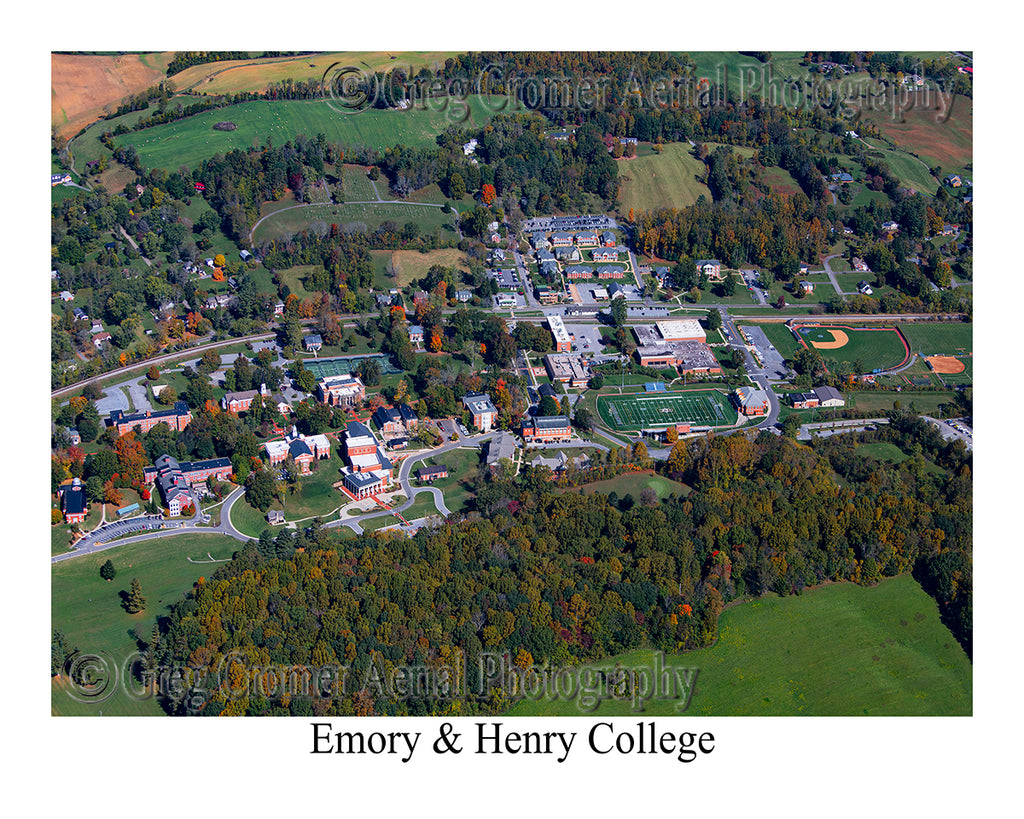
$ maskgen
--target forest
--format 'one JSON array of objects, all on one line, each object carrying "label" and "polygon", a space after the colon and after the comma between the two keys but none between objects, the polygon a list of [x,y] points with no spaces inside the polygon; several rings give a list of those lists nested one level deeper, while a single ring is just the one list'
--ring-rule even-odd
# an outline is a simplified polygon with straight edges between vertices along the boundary
[{"label": "forest", "polygon": [[[516,477],[480,477],[473,511],[462,520],[407,536],[382,534],[338,540],[317,524],[300,533],[263,534],[210,577],[199,581],[143,646],[148,666],[189,667],[208,682],[225,663],[235,689],[250,691],[247,668],[275,666],[346,667],[360,680],[370,668],[445,667],[487,651],[505,652],[519,664],[584,662],[645,645],[673,653],[713,644],[722,607],[764,594],[797,595],[808,586],[834,581],[873,582],[910,571],[937,600],[945,623],[971,654],[971,458],[961,444],[948,444],[919,419],[894,411],[891,428],[876,432],[912,454],[905,462],[864,467],[855,436],[836,436],[811,448],[764,432],[753,441],[740,434],[677,442],[663,471],[695,487],[688,497],[589,495],[559,488],[546,468],[526,468]],[[277,715],[426,714],[442,707],[428,696],[392,697],[378,690],[337,689],[312,696],[236,696],[206,687],[199,708],[184,687],[165,699],[169,713]],[[442,704],[447,713],[490,714],[504,711],[512,703],[499,691]],[[627,468],[631,453],[618,454],[599,466],[600,475]],[[476,690],[473,661],[467,664],[467,690]]]}]

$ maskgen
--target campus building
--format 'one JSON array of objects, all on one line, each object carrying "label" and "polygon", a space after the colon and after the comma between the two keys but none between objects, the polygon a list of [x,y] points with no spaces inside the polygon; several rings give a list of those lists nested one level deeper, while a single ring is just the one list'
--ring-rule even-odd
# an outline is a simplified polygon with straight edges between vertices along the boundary
[{"label": "campus building", "polygon": [[61,508],[66,523],[73,524],[84,522],[87,515],[87,507],[85,491],[80,479],[74,477],[69,484],[61,487],[59,491]]},{"label": "campus building", "polygon": [[377,494],[387,489],[391,484],[393,469],[393,464],[384,454],[371,430],[360,422],[354,421],[347,424],[343,437],[344,455],[349,465],[342,470],[344,488],[356,498],[362,498]]},{"label": "campus building", "polygon": [[365,386],[359,378],[350,374],[339,374],[341,375],[326,376],[317,383],[318,398],[325,403],[332,406],[351,408],[362,402],[365,397]]},{"label": "campus building", "polygon": [[467,410],[471,413],[474,426],[483,432],[489,431],[495,423],[498,412],[488,396],[484,394],[472,393],[463,397],[463,403]]},{"label": "campus building", "polygon": [[313,460],[326,459],[330,457],[330,440],[324,435],[297,435],[293,427],[292,435],[278,441],[268,441],[263,445],[270,465],[276,466],[282,463],[290,456],[294,459],[300,470],[301,474],[306,475],[310,474]]},{"label": "campus building", "polygon": [[841,407],[845,405],[845,400],[839,391],[829,386],[817,387],[806,393],[792,393],[789,397],[793,408],[800,409],[823,407]]},{"label": "campus building", "polygon": [[545,367],[549,376],[552,380],[561,382],[575,388],[581,388],[586,386],[589,380],[589,375],[581,356],[567,353],[545,354],[544,361]]},{"label": "campus building", "polygon": [[543,443],[555,441],[568,441],[571,437],[571,428],[570,419],[565,416],[537,416],[523,420],[522,432],[524,440],[528,442],[538,442]]},{"label": "campus building", "polygon": [[270,394],[265,384],[261,384],[260,389],[226,393],[221,402],[221,407],[223,410],[235,413],[244,412],[249,410],[253,401],[257,395],[266,396]]},{"label": "campus building", "polygon": [[552,333],[554,340],[556,352],[571,352],[571,339],[569,334],[565,327],[563,320],[560,316],[549,315],[547,318],[548,326]]},{"label": "campus building", "polygon": [[735,392],[734,396],[740,413],[746,416],[760,416],[768,413],[770,404],[767,392],[753,387],[740,387]]},{"label": "campus building", "polygon": [[183,401],[176,401],[172,409],[154,412],[150,411],[130,415],[126,415],[120,410],[115,410],[109,415],[110,426],[116,428],[119,435],[124,435],[130,430],[138,428],[139,432],[143,434],[148,432],[159,423],[167,423],[171,430],[180,432],[189,424],[192,418],[188,405]]}]

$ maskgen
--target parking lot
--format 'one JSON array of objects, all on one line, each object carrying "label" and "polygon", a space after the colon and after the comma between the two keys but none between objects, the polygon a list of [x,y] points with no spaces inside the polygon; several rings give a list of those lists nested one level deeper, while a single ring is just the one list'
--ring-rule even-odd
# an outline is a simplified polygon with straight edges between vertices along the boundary
[{"label": "parking lot", "polygon": [[572,352],[591,353],[600,353],[603,349],[600,340],[600,327],[595,324],[566,324],[566,329],[570,334],[572,341]]},{"label": "parking lot", "polygon": [[[783,357],[774,347],[760,328],[746,325],[743,330],[756,348],[763,364],[761,372],[770,380],[783,380],[787,378],[789,370],[785,364]],[[741,339],[733,339],[734,342]]]}]

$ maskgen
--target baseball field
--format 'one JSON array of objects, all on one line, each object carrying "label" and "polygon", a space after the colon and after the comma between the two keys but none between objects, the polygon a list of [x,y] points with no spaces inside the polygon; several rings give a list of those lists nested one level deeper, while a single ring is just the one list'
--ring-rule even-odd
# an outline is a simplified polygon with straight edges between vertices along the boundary
[{"label": "baseball field", "polygon": [[793,326],[799,341],[806,347],[819,350],[825,361],[837,364],[843,362],[850,367],[868,373],[876,369],[886,370],[897,367],[906,362],[910,354],[909,346],[897,328],[856,327],[843,325],[801,324]]}]

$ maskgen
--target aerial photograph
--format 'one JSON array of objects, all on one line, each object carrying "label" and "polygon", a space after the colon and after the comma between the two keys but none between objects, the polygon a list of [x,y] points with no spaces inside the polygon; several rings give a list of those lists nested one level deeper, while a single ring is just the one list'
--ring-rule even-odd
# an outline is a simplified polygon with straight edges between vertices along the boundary
[{"label": "aerial photograph", "polygon": [[[316,753],[352,751],[354,717],[474,718],[480,726],[587,717],[593,753],[626,753],[670,729],[683,762],[682,719],[738,717],[970,717],[975,714],[973,670],[973,52],[969,51],[51,51],[50,507],[51,717],[300,716]],[[381,720],[411,731],[430,720]]]}]

